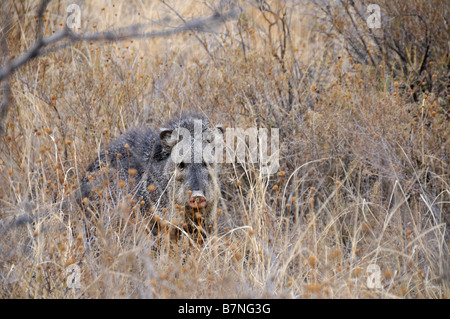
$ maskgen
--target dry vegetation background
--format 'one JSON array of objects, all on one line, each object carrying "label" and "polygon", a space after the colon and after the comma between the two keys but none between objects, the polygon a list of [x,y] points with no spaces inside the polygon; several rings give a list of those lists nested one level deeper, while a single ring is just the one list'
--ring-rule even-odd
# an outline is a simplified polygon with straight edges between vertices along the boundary
[{"label": "dry vegetation background", "polygon": [[[0,298],[220,298],[264,297],[303,298],[449,298],[449,189],[449,93],[448,0],[372,1],[380,5],[383,17],[381,29],[368,29],[364,19],[368,16],[362,1],[221,1],[223,10],[235,9],[236,17],[206,32],[192,31],[170,37],[151,39],[129,39],[118,42],[81,42],[35,59],[16,71],[11,78],[12,98],[9,112],[4,120],[0,146]],[[82,210],[62,203],[71,201],[85,168],[105,144],[132,126],[147,125],[155,128],[181,110],[195,110],[228,127],[263,127],[280,129],[280,172],[268,178],[260,175],[257,165],[223,165],[223,195],[221,219],[228,225],[214,231],[201,246],[184,237],[174,244],[164,233],[157,237],[147,233],[149,217],[139,210],[139,204],[125,200],[117,208],[103,207],[96,221],[87,221]],[[46,36],[63,29],[68,5],[73,2],[81,5],[81,32],[97,32],[137,23],[151,23],[149,30],[160,30],[183,25],[183,21],[212,15],[219,2],[209,1],[63,1],[51,0],[42,20]],[[10,57],[18,56],[35,41],[37,1],[21,0],[4,7],[12,23],[6,31]],[[68,265],[79,265],[81,289],[67,288]],[[381,267],[380,288],[368,288],[367,281],[371,263]],[[95,239],[86,237],[89,227],[95,227]]]}]

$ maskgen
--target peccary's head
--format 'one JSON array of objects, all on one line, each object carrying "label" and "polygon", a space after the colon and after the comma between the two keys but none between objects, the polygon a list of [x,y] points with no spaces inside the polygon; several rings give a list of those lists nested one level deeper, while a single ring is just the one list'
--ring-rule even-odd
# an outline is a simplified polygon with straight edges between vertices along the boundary
[{"label": "peccary's head", "polygon": [[217,177],[218,169],[215,152],[221,145],[223,131],[221,127],[210,128],[208,119],[196,116],[183,116],[169,123],[168,127],[164,128],[160,130],[160,136],[161,144],[165,152],[170,155],[164,168],[164,173],[170,180],[168,185],[169,199],[193,212],[199,212],[207,218],[211,217],[210,212],[216,205],[218,197],[218,189],[219,185]]}]

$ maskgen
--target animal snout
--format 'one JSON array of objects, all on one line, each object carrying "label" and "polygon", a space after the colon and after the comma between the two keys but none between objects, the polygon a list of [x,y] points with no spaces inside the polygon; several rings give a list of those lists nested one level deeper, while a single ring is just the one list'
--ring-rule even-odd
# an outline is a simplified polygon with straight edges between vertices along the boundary
[{"label": "animal snout", "polygon": [[206,207],[207,203],[207,201],[203,193],[199,192],[193,192],[189,201],[189,206],[193,208],[202,208]]}]

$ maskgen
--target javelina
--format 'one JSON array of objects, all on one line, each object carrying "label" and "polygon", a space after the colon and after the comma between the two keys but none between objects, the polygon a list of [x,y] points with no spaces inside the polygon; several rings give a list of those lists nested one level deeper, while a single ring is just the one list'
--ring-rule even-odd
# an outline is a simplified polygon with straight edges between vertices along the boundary
[{"label": "javelina", "polygon": [[145,210],[156,221],[161,220],[173,225],[180,221],[180,215],[185,216],[179,225],[190,230],[198,229],[199,223],[203,224],[203,229],[213,223],[219,195],[218,168],[214,157],[215,143],[222,138],[223,132],[221,127],[211,128],[207,118],[195,115],[184,115],[173,119],[158,133],[148,128],[131,130],[125,133],[110,144],[106,151],[101,152],[97,159],[87,168],[87,177],[82,181],[81,190],[82,198],[98,199],[102,197],[115,204],[128,193],[137,203],[142,203]]}]

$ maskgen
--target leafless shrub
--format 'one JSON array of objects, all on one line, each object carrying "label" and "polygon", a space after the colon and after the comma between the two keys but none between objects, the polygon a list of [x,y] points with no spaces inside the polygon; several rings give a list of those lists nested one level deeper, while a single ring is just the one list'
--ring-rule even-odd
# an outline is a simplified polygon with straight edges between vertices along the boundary
[{"label": "leafless shrub", "polygon": [[[401,81],[406,89],[411,89],[410,93],[417,99],[419,93],[427,91],[434,92],[441,97],[441,107],[448,109],[443,100],[447,98],[448,90],[448,65],[450,57],[448,51],[447,35],[449,19],[449,2],[438,0],[424,2],[415,0],[406,2],[390,1],[323,1],[313,1],[321,11],[323,20],[322,30],[327,36],[345,41],[345,47],[348,53],[359,63],[371,65],[379,78],[383,81],[390,77],[393,81]],[[368,23],[369,16],[375,11],[368,11],[368,5],[377,5],[380,9],[380,28],[369,28]]]}]

